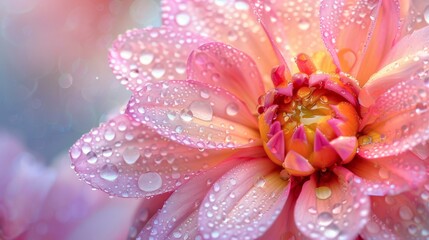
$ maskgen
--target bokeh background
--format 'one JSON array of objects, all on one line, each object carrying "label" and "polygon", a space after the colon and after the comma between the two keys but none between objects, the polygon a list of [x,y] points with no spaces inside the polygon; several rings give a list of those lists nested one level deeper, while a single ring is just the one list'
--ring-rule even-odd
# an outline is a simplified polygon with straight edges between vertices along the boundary
[{"label": "bokeh background", "polygon": [[160,0],[0,0],[0,131],[6,131],[16,136],[39,158],[49,162],[57,155],[64,152],[84,133],[104,120],[107,113],[118,110],[129,99],[129,94],[114,77],[108,66],[108,49],[117,35],[129,29],[160,25]]}]

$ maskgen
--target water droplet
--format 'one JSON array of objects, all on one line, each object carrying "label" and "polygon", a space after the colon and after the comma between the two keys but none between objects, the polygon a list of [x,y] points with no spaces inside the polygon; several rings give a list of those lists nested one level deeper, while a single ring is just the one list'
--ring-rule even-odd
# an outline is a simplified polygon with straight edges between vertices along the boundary
[{"label": "water droplet", "polygon": [[326,226],[330,225],[333,221],[333,219],[332,215],[328,212],[323,212],[319,214],[317,218],[317,223],[321,226]]},{"label": "water droplet", "polygon": [[335,238],[339,235],[340,231],[339,227],[335,224],[330,224],[330,225],[326,227],[327,228],[323,231],[323,235],[328,238],[331,239]]},{"label": "water droplet", "polygon": [[237,10],[242,10],[244,11],[249,9],[249,7],[248,3],[247,3],[244,1],[236,1],[234,5]]},{"label": "water droplet", "polygon": [[95,164],[96,163],[98,159],[96,154],[94,152],[90,151],[87,155],[86,153],[87,158],[87,162],[91,164]]},{"label": "water droplet", "polygon": [[138,180],[138,185],[141,190],[146,192],[150,192],[158,190],[162,185],[162,179],[160,175],[158,173],[154,172],[148,172],[141,175]]},{"label": "water droplet", "polygon": [[209,102],[203,101],[193,101],[189,107],[189,109],[192,113],[193,117],[200,119],[204,121],[211,121],[213,117],[213,110]]},{"label": "water droplet", "polygon": [[124,49],[120,51],[120,57],[126,60],[130,59],[132,56],[132,51],[125,49]]},{"label": "water droplet", "polygon": [[399,208],[399,216],[404,220],[411,220],[413,217],[413,213],[412,211],[408,206],[404,205]]},{"label": "water droplet", "polygon": [[112,141],[115,137],[115,132],[111,130],[106,130],[104,134],[104,138],[108,141]]},{"label": "water droplet", "polygon": [[239,110],[239,106],[235,103],[231,103],[226,106],[226,111],[227,115],[231,116],[235,116],[237,115]]},{"label": "water droplet", "polygon": [[112,148],[108,147],[105,147],[104,149],[103,147],[102,154],[104,157],[108,157],[112,156],[113,152]]},{"label": "water droplet", "polygon": [[152,69],[152,73],[151,71],[152,76],[158,79],[164,76],[164,75],[166,71],[164,67],[163,67],[159,64],[158,64]]},{"label": "water droplet", "polygon": [[150,52],[144,51],[143,51],[140,56],[139,61],[144,65],[148,65],[152,62],[154,58],[154,54]]},{"label": "water droplet", "polygon": [[427,6],[426,7],[424,11],[424,18],[426,23],[429,24],[429,5]]},{"label": "water droplet", "polygon": [[81,154],[81,150],[79,148],[75,147],[74,147],[70,150],[70,154],[73,159],[75,159],[79,158]]},{"label": "water droplet", "polygon": [[200,97],[204,99],[208,99],[210,96],[209,92],[206,90],[201,90],[200,93]]},{"label": "water droplet", "polygon": [[190,122],[193,118],[192,112],[188,109],[183,109],[180,113],[180,118],[185,122]]},{"label": "water droplet", "polygon": [[118,177],[118,169],[115,164],[107,163],[100,169],[100,177],[108,181],[113,181],[117,179]]},{"label": "water droplet", "polygon": [[175,18],[176,22],[179,26],[185,26],[189,24],[191,19],[190,15],[189,14],[185,12],[180,12],[182,13],[178,13]]},{"label": "water droplet", "polygon": [[419,115],[427,111],[427,105],[423,103],[417,103],[416,106],[416,111],[415,109],[416,114],[420,114]]},{"label": "water droplet", "polygon": [[265,186],[266,182],[267,181],[263,178],[259,178],[256,182],[255,185],[256,187],[260,187],[261,188]]},{"label": "water droplet", "polygon": [[327,199],[331,196],[332,192],[330,188],[325,186],[321,186],[323,187],[319,187],[315,189],[316,197],[321,200],[323,200]]},{"label": "water droplet", "polygon": [[339,203],[337,203],[333,205],[332,209],[332,213],[335,214],[340,214],[342,210],[343,205]]},{"label": "water droplet", "polygon": [[298,23],[298,28],[301,30],[305,31],[309,29],[310,27],[310,23],[305,19],[301,19]]},{"label": "water droplet", "polygon": [[124,150],[123,155],[123,157],[124,161],[128,164],[133,164],[139,159],[140,155],[139,149],[135,147],[128,147]]}]

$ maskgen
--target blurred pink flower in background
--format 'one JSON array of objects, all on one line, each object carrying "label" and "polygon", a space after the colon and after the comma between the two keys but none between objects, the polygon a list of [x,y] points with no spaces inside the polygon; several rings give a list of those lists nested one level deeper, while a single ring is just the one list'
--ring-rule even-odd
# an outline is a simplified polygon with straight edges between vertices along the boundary
[{"label": "blurred pink flower in background", "polygon": [[423,239],[429,236],[428,140],[429,136],[428,102],[429,92],[429,27],[421,21],[429,22],[429,7],[416,1],[313,1],[167,1],[163,2],[163,27],[128,31],[119,37],[110,51],[110,62],[115,75],[133,94],[125,113],[115,117],[84,135],[70,150],[72,165],[83,180],[115,197],[151,197],[174,191],[163,206],[140,231],[134,231],[131,236],[143,239],[193,238],[254,239],[310,238],[315,239]]},{"label": "blurred pink flower in background", "polygon": [[111,199],[103,193],[93,191],[85,184],[79,181],[70,169],[67,158],[63,157],[55,163],[55,166],[49,167],[45,166],[33,156],[12,136],[0,133],[0,162],[2,167],[0,171],[0,239],[122,239],[126,238],[128,231],[133,219],[134,212],[139,208],[143,210],[146,206],[139,206],[138,200],[128,199]]}]

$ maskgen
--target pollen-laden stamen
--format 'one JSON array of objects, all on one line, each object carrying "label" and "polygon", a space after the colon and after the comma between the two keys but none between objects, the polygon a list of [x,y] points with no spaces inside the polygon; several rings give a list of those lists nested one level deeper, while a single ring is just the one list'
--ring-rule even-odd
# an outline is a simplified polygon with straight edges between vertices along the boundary
[{"label": "pollen-laden stamen", "polygon": [[289,82],[279,80],[279,66],[273,70],[276,88],[265,95],[260,99],[260,106],[258,110],[260,114],[259,119],[260,130],[265,150],[270,159],[277,164],[283,166],[290,175],[299,176],[307,176],[318,170],[324,170],[333,166],[350,162],[356,153],[358,142],[356,136],[358,129],[359,116],[355,108],[357,94],[359,90],[355,86],[353,81],[350,77],[339,74],[318,72],[310,57],[304,54],[299,54],[296,60],[300,73],[295,74]]}]

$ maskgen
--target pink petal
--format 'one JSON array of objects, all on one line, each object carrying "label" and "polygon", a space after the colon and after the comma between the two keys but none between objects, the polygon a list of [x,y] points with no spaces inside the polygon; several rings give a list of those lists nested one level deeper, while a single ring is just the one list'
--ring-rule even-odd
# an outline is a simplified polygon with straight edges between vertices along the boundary
[{"label": "pink petal", "polygon": [[141,90],[142,86],[146,81],[179,79],[186,80],[186,65],[187,59],[190,53],[204,43],[208,42],[207,38],[189,32],[165,27],[160,28],[152,28],[129,30],[124,34],[119,36],[110,50],[110,65],[114,73],[124,86],[135,92]]},{"label": "pink petal", "polygon": [[299,230],[308,237],[315,239],[351,239],[357,236],[361,229],[368,221],[369,207],[369,199],[356,185],[353,181],[353,174],[339,166],[336,170],[338,176],[328,172],[318,176],[313,174],[310,179],[304,183],[303,187],[295,206],[295,220]]},{"label": "pink petal", "polygon": [[289,171],[289,172],[293,172],[293,175],[306,176],[312,174],[315,170],[313,167],[306,158],[292,150],[287,153],[287,154],[283,164],[283,167]]},{"label": "pink petal", "polygon": [[360,234],[366,239],[427,239],[429,234],[429,207],[428,203],[429,195],[429,185],[427,184],[416,189],[398,195],[390,196],[371,197],[371,219]]},{"label": "pink petal", "polygon": [[417,77],[407,82],[402,82],[391,88],[381,95],[369,109],[362,122],[364,136],[360,137],[361,143],[359,155],[366,158],[375,158],[396,155],[405,151],[409,150],[418,145],[425,142],[429,139],[429,87],[425,84],[424,80]]},{"label": "pink petal", "polygon": [[423,162],[411,152],[406,152],[396,156],[392,156],[383,158],[369,159],[365,159],[357,156],[350,164],[346,165],[348,169],[361,179],[359,183],[368,195],[375,195],[380,196],[388,194],[397,194],[415,187],[427,180],[425,167]]},{"label": "pink petal", "polygon": [[276,165],[266,158],[261,158],[248,161],[234,168],[219,179],[213,186],[206,196],[201,205],[199,211],[199,228],[204,238],[214,238],[231,239],[235,238],[246,239],[255,239],[259,237],[269,228],[279,215],[287,199],[289,191],[289,181],[282,180],[279,174],[279,170]]},{"label": "pink petal", "polygon": [[189,81],[173,81],[158,83],[147,83],[143,90],[134,95],[129,103],[127,111],[136,121],[146,124],[154,129],[160,134],[183,144],[198,148],[214,149],[245,147],[258,144],[259,134],[256,117],[252,115],[246,106],[232,94],[220,88],[216,88],[202,83],[188,80]]},{"label": "pink petal", "polygon": [[188,1],[164,0],[162,6],[162,15],[163,25],[169,26],[175,28],[182,28],[208,36],[217,41],[225,43],[234,47],[250,55],[255,61],[262,75],[266,89],[272,88],[272,83],[270,77],[270,72],[273,67],[280,64],[273,49],[269,44],[269,40],[254,13],[252,8],[247,1],[234,0],[232,1],[217,1],[215,0],[201,1],[192,0]]},{"label": "pink petal", "polygon": [[428,11],[429,13],[427,1],[413,0],[399,0],[401,9],[401,17],[404,18],[401,30],[401,35],[403,36],[417,30],[428,26],[429,22]]},{"label": "pink petal", "polygon": [[383,62],[383,68],[373,75],[370,79],[364,86],[359,96],[359,101],[363,106],[368,107],[388,89],[399,83],[408,81],[417,77],[427,77],[429,73],[429,66],[425,62],[429,61],[429,56],[424,49],[429,47],[429,27],[425,27],[401,39],[388,54]]},{"label": "pink petal", "polygon": [[134,221],[132,225],[129,230],[128,238],[132,239],[136,239],[140,235],[144,240],[143,236],[149,236],[149,234],[144,234],[146,235],[141,236],[141,232],[147,231],[146,230],[147,225],[151,223],[156,217],[166,201],[171,195],[171,193],[166,193],[159,195],[155,196],[148,199],[143,199],[137,210],[135,214]]},{"label": "pink petal", "polygon": [[339,1],[333,0],[323,0],[321,6],[321,25],[322,37],[337,66],[343,71],[350,73],[358,79],[362,85],[366,82],[371,74],[377,69],[384,54],[390,49],[393,44],[399,24],[399,14],[398,5],[393,1],[385,1],[373,0],[365,1],[343,0]]},{"label": "pink petal", "polygon": [[355,155],[357,148],[358,144],[357,140],[355,136],[349,137],[343,136],[341,136],[331,141],[330,144],[341,158],[343,160],[343,164],[347,163],[352,160]]},{"label": "pink petal", "polygon": [[309,239],[299,231],[295,223],[294,214],[293,214],[298,197],[301,190],[300,182],[298,180],[291,178],[291,187],[286,203],[281,212],[279,216],[276,220],[260,239],[301,239],[299,240]]},{"label": "pink petal", "polygon": [[2,185],[0,189],[0,239],[14,239],[21,234],[28,228],[30,224],[37,220],[37,216],[41,210],[40,207],[44,201],[48,192],[55,180],[55,173],[49,169],[45,168],[31,155],[23,151],[16,155],[14,147],[14,142],[11,146],[11,152],[7,153],[8,149],[1,153],[2,157],[7,155],[11,156],[15,155],[15,157],[10,159],[4,158],[0,158],[0,164],[3,170],[3,162],[7,166],[7,161],[14,160],[7,170],[11,173],[11,178],[7,179]]},{"label": "pink petal", "polygon": [[296,72],[297,69],[294,58],[300,53],[304,52],[308,54],[312,54],[316,52],[325,50],[325,47],[320,37],[320,23],[319,15],[320,1],[304,0],[299,2],[299,3],[287,1],[265,1],[251,0],[262,23],[273,40],[275,46],[279,48],[280,52],[284,55],[287,65],[291,68],[292,72]]},{"label": "pink petal", "polygon": [[188,60],[187,71],[188,79],[195,79],[214,86],[220,86],[238,97],[247,104],[250,109],[256,112],[257,106],[257,99],[264,94],[264,88],[260,74],[253,59],[246,54],[228,45],[220,43],[208,43],[193,51]]},{"label": "pink petal", "polygon": [[[70,170],[69,158],[65,156],[54,162],[57,165],[54,170],[58,173],[56,180],[46,197],[44,203],[36,207],[40,210],[36,221],[30,226],[21,239],[47,240],[64,239],[124,239],[127,235],[133,214],[138,206],[140,200],[134,199],[110,199],[108,195],[99,191],[94,191],[87,185],[83,182],[79,180],[74,172]],[[103,226],[104,230],[99,232],[100,226]]]},{"label": "pink petal", "polygon": [[243,160],[235,159],[232,161],[226,161],[211,169],[204,173],[194,177],[188,182],[176,190],[166,202],[161,210],[145,227],[142,232],[140,232],[139,237],[145,237],[152,236],[158,239],[182,238],[183,239],[195,239],[199,235],[198,226],[198,212],[200,204],[214,183],[230,169],[239,164]]},{"label": "pink petal", "polygon": [[197,149],[187,147],[162,137],[148,127],[133,121],[126,115],[120,115],[86,134],[70,149],[70,155],[72,159],[72,164],[80,177],[94,187],[102,190],[112,195],[123,197],[140,197],[151,196],[174,190],[190,176],[213,166],[226,158],[233,151],[223,151],[207,150],[202,152]]}]

